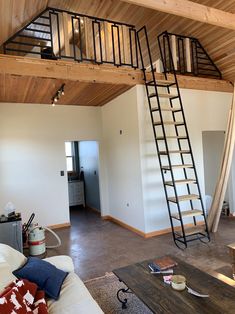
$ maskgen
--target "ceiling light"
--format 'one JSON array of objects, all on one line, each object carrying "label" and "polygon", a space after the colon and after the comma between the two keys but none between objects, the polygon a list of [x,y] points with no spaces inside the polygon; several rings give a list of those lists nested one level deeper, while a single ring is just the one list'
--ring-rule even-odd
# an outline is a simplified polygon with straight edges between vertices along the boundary
[{"label": "ceiling light", "polygon": [[58,102],[59,98],[60,100],[61,95],[64,95],[65,94],[64,89],[65,84],[62,84],[61,87],[60,87],[52,98],[51,101],[52,106],[55,106],[55,103]]}]

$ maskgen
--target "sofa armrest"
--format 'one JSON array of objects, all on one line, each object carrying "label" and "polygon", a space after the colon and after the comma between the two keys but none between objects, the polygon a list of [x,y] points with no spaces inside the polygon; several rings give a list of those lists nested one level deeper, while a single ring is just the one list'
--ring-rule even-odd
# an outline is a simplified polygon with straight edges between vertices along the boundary
[{"label": "sofa armrest", "polygon": [[44,260],[52,264],[58,268],[66,272],[74,272],[74,265],[71,257],[64,255],[59,255],[61,256],[56,256],[45,258]]},{"label": "sofa armrest", "polygon": [[4,289],[5,287],[13,281],[17,279],[12,273],[10,265],[1,257],[0,258],[0,294]]}]

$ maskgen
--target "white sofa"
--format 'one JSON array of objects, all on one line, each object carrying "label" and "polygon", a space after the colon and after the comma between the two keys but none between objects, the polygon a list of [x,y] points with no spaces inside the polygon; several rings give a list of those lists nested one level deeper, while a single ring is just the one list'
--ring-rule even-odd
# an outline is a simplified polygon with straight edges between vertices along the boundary
[{"label": "white sofa", "polygon": [[[74,272],[74,266],[72,260],[69,256],[56,256],[44,259],[57,267],[69,273],[64,282],[61,290],[59,299],[57,301],[49,299],[47,301],[48,306],[48,310],[50,314],[100,314],[104,312],[100,308],[96,302],[92,297],[87,289],[81,280]],[[11,272],[17,269],[24,265],[26,261],[26,257],[21,253],[12,248],[7,245],[0,243],[0,292],[11,282],[17,278]]]}]

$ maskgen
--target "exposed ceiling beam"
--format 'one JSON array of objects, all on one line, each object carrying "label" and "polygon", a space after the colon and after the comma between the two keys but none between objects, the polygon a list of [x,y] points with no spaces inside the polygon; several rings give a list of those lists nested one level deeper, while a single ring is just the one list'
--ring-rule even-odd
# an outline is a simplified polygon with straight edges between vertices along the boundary
[{"label": "exposed ceiling beam", "polygon": [[[62,80],[76,81],[86,83],[99,83],[119,85],[134,86],[138,84],[144,84],[142,71],[138,69],[135,70],[130,68],[117,68],[110,65],[104,66],[106,65],[83,64],[75,62],[61,60],[57,61],[33,58],[4,55],[0,55],[0,75],[7,75],[18,76],[23,78],[28,76],[36,78],[48,78]],[[220,80],[187,76],[177,75],[179,86],[180,88],[226,92],[233,92],[233,87],[230,82],[224,80]],[[159,73],[155,73],[156,79],[163,80],[165,75]],[[147,78],[151,79],[151,74],[147,74]],[[168,78],[170,79],[174,79],[173,75]],[[1,85],[1,79],[0,81],[0,87]]]},{"label": "exposed ceiling beam", "polygon": [[200,4],[191,1],[185,0],[122,0],[122,1],[141,6],[155,10],[171,14],[187,18],[201,22],[217,26],[233,30],[235,30],[235,14],[234,14],[220,10]]}]

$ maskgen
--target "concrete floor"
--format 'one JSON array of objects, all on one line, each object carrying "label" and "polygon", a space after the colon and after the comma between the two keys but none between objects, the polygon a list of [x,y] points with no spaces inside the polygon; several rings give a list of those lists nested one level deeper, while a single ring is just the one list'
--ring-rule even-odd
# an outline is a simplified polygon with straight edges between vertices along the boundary
[{"label": "concrete floor", "polygon": [[102,220],[97,214],[92,211],[85,209],[77,208],[71,211],[71,228],[59,229],[56,231],[62,240],[62,245],[57,249],[52,249],[47,251],[47,256],[62,254],[71,256],[75,265],[75,271],[83,281],[100,276],[103,276],[106,272],[110,272],[114,269],[132,263],[168,254],[173,254],[206,272],[213,270],[218,271],[232,278],[232,274],[230,264],[230,259],[226,245],[235,241],[235,218],[222,218],[220,223],[219,230],[216,234],[212,234],[212,238],[210,244],[204,244],[199,241],[191,242],[186,250],[179,250],[174,244],[171,234],[164,235],[148,239],[145,239],[138,235],[111,222]]}]

